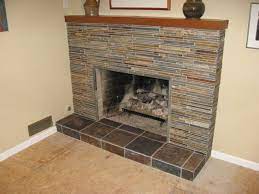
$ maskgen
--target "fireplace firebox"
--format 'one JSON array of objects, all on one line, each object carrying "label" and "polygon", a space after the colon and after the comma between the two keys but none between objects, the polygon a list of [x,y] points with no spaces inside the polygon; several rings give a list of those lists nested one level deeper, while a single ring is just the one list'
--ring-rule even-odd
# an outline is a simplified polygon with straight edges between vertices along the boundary
[{"label": "fireplace firebox", "polygon": [[98,107],[98,118],[108,118],[112,120],[134,126],[160,135],[167,136],[168,134],[168,116],[170,107],[169,106],[169,79],[156,77],[151,75],[139,75],[100,69],[96,69],[96,84]]}]

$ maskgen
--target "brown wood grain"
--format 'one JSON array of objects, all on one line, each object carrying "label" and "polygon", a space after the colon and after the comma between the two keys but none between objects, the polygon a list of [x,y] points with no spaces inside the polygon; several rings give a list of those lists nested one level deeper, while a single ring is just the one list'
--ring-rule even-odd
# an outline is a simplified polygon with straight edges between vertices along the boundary
[{"label": "brown wood grain", "polygon": [[123,24],[142,25],[153,26],[174,27],[191,28],[200,29],[221,30],[227,29],[228,25],[228,20],[224,20],[204,19],[183,19],[179,18],[155,17],[137,17],[115,16],[85,16],[73,15],[71,16],[65,16],[65,21],[67,22],[82,23],[95,23],[116,24]]}]

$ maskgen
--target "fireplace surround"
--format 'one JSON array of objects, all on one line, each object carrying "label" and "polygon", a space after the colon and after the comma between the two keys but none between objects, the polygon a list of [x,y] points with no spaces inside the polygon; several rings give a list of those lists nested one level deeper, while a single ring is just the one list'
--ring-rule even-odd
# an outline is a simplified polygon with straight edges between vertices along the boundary
[{"label": "fireplace surround", "polygon": [[[222,63],[225,32],[228,21],[208,20],[192,21],[178,19],[160,18],[101,17],[66,16],[70,57],[74,109],[77,114],[96,121],[106,118],[125,124],[129,120],[133,125],[137,125],[136,119],[144,116],[140,123],[150,123],[152,118],[160,123],[156,130],[150,132],[167,137],[167,143],[204,155],[207,160],[210,156],[212,147],[215,124]],[[125,97],[126,89],[135,88],[134,95],[128,95],[127,102],[132,107],[128,99],[140,104],[134,107],[148,106],[157,99],[162,99],[161,103],[167,104],[156,114],[150,114],[141,110],[131,109],[120,106]],[[155,96],[154,88],[155,84],[160,86],[159,92],[163,90],[162,86],[167,86],[166,93]],[[122,116],[118,112],[125,113],[122,109],[127,109],[127,112],[133,111],[137,115],[129,116],[133,121]],[[136,88],[137,83],[150,82],[151,89],[147,90],[142,87]],[[164,117],[156,115],[162,115],[161,111],[168,110]],[[132,126],[142,129],[145,126]],[[163,126],[161,119],[167,123]],[[156,99],[149,99],[150,95]],[[145,130],[149,131],[148,126]]]}]

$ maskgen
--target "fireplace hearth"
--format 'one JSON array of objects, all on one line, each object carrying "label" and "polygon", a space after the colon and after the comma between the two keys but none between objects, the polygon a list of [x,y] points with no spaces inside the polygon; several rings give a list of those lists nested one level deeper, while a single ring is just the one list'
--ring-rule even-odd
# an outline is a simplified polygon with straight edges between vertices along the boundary
[{"label": "fireplace hearth", "polygon": [[137,128],[110,120],[106,119],[102,119],[96,122],[88,118],[75,114],[73,114],[57,122],[57,127],[58,131],[64,134],[88,143],[118,155],[152,167],[188,180],[193,180],[198,174],[205,163],[206,159],[205,155],[196,152],[192,150],[186,149],[170,143],[167,144],[166,137],[159,135]]},{"label": "fireplace hearth", "polygon": [[[95,121],[94,125],[79,131],[67,127],[63,119],[58,125],[63,133],[82,140],[130,159],[152,166],[181,177],[190,176],[190,181],[194,178],[211,155],[216,117],[218,98],[220,83],[225,33],[228,21],[206,20],[186,20],[165,18],[107,17],[109,16],[91,17],[70,16],[66,18],[67,23],[73,96],[74,107],[75,113],[86,119]],[[135,144],[127,145],[121,145],[120,138],[126,138],[124,132],[111,133],[111,124],[117,123],[116,130],[124,130],[120,127],[132,129],[136,131],[142,130],[145,132],[134,139]],[[162,144],[148,143],[146,139],[151,139],[144,134],[151,134],[151,137],[158,136],[166,140]],[[107,134],[100,137],[95,134]],[[116,139],[117,143],[110,139]]]}]

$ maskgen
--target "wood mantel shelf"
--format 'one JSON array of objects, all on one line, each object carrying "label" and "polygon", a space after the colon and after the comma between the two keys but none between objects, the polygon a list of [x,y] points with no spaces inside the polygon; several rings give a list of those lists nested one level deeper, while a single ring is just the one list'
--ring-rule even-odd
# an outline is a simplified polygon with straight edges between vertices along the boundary
[{"label": "wood mantel shelf", "polygon": [[228,25],[228,20],[221,20],[203,19],[199,20],[187,19],[172,18],[158,17],[137,17],[115,16],[93,16],[95,17],[85,16],[73,15],[71,16],[65,16],[65,21],[67,22],[84,23],[95,23],[116,24],[122,24],[143,25],[154,26],[173,27],[190,28],[201,29],[218,30],[222,30],[227,29]]}]

